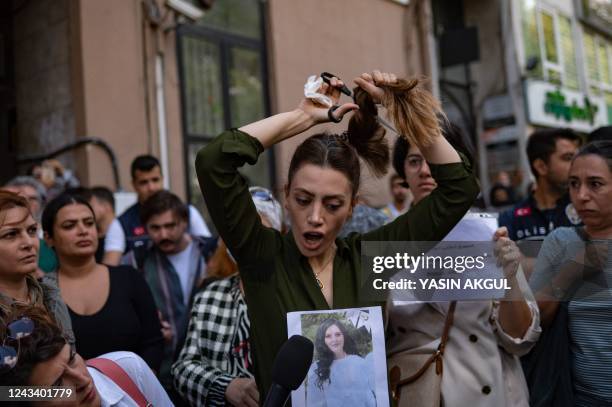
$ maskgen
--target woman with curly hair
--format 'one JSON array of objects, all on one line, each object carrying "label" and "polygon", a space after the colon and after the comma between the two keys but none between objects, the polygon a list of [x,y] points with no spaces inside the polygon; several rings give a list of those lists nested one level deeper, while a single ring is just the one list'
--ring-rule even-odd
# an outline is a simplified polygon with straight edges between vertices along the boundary
[{"label": "woman with curly hair", "polygon": [[373,374],[366,374],[372,372],[373,366],[360,355],[355,341],[342,322],[332,317],[322,322],[317,331],[315,342],[316,360],[311,367],[308,377],[306,403],[308,407],[323,406],[333,406],[372,407],[376,406],[375,389],[373,381]]}]

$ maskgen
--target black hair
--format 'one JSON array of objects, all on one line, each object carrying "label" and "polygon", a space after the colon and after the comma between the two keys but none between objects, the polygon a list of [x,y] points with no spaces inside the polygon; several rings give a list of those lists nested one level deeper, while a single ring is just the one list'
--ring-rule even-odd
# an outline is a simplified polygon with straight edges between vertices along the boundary
[{"label": "black hair", "polygon": [[115,210],[115,201],[113,192],[109,188],[102,186],[97,186],[90,189],[92,196],[101,201],[106,202],[111,205],[114,212]]},{"label": "black hair", "polygon": [[587,136],[587,140],[589,143],[595,141],[604,141],[606,140],[611,141],[612,139],[612,126],[603,126],[593,131]]},{"label": "black hair", "polygon": [[[378,121],[377,107],[370,95],[357,86],[354,90],[354,101],[359,107],[350,118],[347,131],[341,135],[319,134],[310,137],[298,146],[290,162],[288,178],[289,187],[295,174],[304,165],[309,163],[322,167],[328,167],[343,173],[348,179],[352,189],[352,198],[356,197],[360,184],[360,167],[359,158],[361,158],[377,178],[387,173],[390,155],[388,143],[385,137],[385,131]],[[443,115],[440,104],[424,86],[421,79],[398,79],[395,83],[380,85],[384,92],[382,104],[386,107],[389,116],[399,132],[423,145],[428,145],[441,133],[439,116]]]},{"label": "black hair", "polygon": [[551,155],[556,151],[556,140],[563,139],[580,144],[581,140],[579,136],[573,131],[570,129],[557,128],[553,129],[539,130],[531,134],[527,143],[527,154],[531,171],[536,179],[540,176],[534,166],[534,162],[538,159],[540,159],[546,163],[548,163]]},{"label": "black hair", "polygon": [[578,153],[574,156],[574,160],[579,157],[589,155],[596,155],[602,158],[607,164],[610,171],[612,172],[612,140],[602,140],[600,141],[595,141],[587,144],[580,149]]},{"label": "black hair", "polygon": [[91,199],[92,195],[91,189],[81,186],[77,187],[74,187],[68,188],[63,191],[63,193],[70,195],[76,195],[80,196],[88,201]]},{"label": "black hair", "polygon": [[344,352],[349,355],[358,355],[360,356],[354,339],[350,334],[342,322],[334,318],[330,318],[323,321],[318,328],[315,339],[315,349],[318,357],[317,366],[315,372],[317,376],[317,384],[320,389],[326,382],[331,383],[330,373],[331,371],[331,365],[334,360],[334,354],[329,348],[325,342],[325,336],[328,329],[335,324],[342,333],[344,338]]},{"label": "black hair", "polygon": [[130,169],[132,179],[136,179],[135,178],[136,171],[144,172],[148,172],[152,170],[156,167],[160,167],[161,171],[161,166],[159,160],[155,157],[151,155],[139,155],[132,161]]},{"label": "black hair", "polygon": [[46,206],[42,214],[42,218],[41,222],[43,230],[49,237],[53,237],[53,229],[57,216],[57,214],[63,207],[74,204],[80,204],[86,206],[91,212],[95,220],[95,214],[88,200],[82,196],[77,194],[72,194],[64,192],[49,202]]},{"label": "black hair", "polygon": [[[460,127],[446,120],[441,120],[442,124],[441,126],[442,134],[454,149],[466,156],[472,165],[475,165],[475,151],[471,142],[464,134]],[[408,140],[403,137],[398,137],[394,146],[392,158],[392,165],[397,174],[405,180],[406,179],[405,168],[405,161],[411,146]]]},{"label": "black hair", "polygon": [[141,206],[140,215],[141,223],[145,226],[152,217],[163,213],[170,210],[178,218],[186,222],[189,222],[189,211],[187,205],[182,202],[178,196],[166,190],[160,190],[148,198]]}]

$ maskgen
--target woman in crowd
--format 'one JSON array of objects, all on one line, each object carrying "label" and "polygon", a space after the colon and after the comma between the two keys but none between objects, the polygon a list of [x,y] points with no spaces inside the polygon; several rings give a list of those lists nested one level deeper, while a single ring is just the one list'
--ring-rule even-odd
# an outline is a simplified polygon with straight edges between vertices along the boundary
[{"label": "woman in crowd", "polygon": [[[418,240],[438,240],[450,230],[469,208],[479,189],[471,169],[441,135],[436,114],[440,110],[438,102],[415,81],[399,80],[393,75],[375,71],[373,75],[365,74],[356,79],[355,98],[358,104],[348,103],[330,108],[305,98],[295,110],[279,114],[222,134],[197,153],[196,167],[200,185],[212,218],[221,236],[237,261],[244,287],[251,320],[251,340],[254,350],[255,375],[262,399],[271,383],[272,362],[280,347],[287,340],[286,313],[292,311],[355,307],[363,302],[360,297],[361,241]],[[389,154],[382,127],[378,123],[375,103],[382,103],[388,110],[396,126],[402,134],[411,134],[431,166],[438,188],[417,210],[367,234],[352,234],[343,240],[336,237],[354,207],[360,183],[360,156],[379,175],[388,167]],[[350,111],[354,111],[346,135],[317,134],[306,139],[297,149],[291,160],[285,194],[286,206],[292,225],[291,233],[285,234],[263,226],[253,204],[245,181],[237,169],[246,163],[254,164],[261,153],[275,144],[304,132],[317,124],[339,120]],[[329,86],[324,83],[318,91],[336,104],[344,83],[333,77]]]},{"label": "woman in crowd", "polygon": [[[541,350],[544,360],[554,360],[555,379],[550,385],[550,389],[559,389],[561,383],[563,398],[544,405],[605,406],[612,405],[612,330],[612,277],[612,244],[612,141],[595,141],[583,147],[573,159],[568,180],[570,198],[583,223],[584,227],[559,227],[547,236],[539,253],[530,283],[536,292],[546,338],[553,333],[551,346]],[[532,389],[535,398],[546,397],[546,389]],[[569,360],[562,359],[569,354]],[[549,397],[556,396],[548,392]],[[531,369],[539,367],[531,365]]]},{"label": "woman in crowd", "polygon": [[[527,353],[538,339],[540,330],[538,308],[523,275],[518,268],[519,251],[516,245],[507,238],[507,231],[503,227],[495,233],[496,246],[498,257],[511,287],[501,301],[472,301],[458,302],[451,308],[448,302],[414,302],[397,305],[390,300],[388,310],[389,319],[387,335],[388,368],[392,371],[397,365],[403,379],[415,374],[429,356],[434,354],[442,340],[443,328],[449,313],[452,317],[448,340],[442,358],[443,367],[440,394],[441,403],[446,406],[526,406],[529,400],[526,382],[522,372],[519,357]],[[414,202],[410,212],[418,209],[422,202],[439,188],[432,176],[431,170],[418,147],[403,141],[397,141],[394,152],[394,168],[404,176],[414,196]],[[453,146],[471,160],[471,150],[465,145],[462,133],[455,125],[444,126],[443,134]],[[395,391],[402,407],[417,402],[407,397],[407,389]],[[423,362],[408,372],[406,362],[415,355],[424,355]],[[431,389],[418,387],[424,380],[411,384],[426,400],[432,396]]]},{"label": "woman in crowd", "polygon": [[336,319],[330,318],[322,322],[317,331],[315,342],[315,354],[318,360],[312,364],[308,377],[306,404],[310,407],[345,406],[360,407],[376,407],[375,387],[372,374],[373,368],[359,353],[355,342],[342,322]]},{"label": "woman in crowd", "polygon": [[[399,176],[405,180],[404,186],[409,188],[413,196],[411,206],[415,205],[430,194],[437,187],[436,182],[432,175],[432,171],[418,146],[414,143],[403,137],[398,137],[393,148],[392,163],[394,169]],[[459,127],[447,121],[443,121],[441,127],[442,134],[454,149],[463,154],[472,165],[475,166],[474,157],[474,151],[473,147],[465,137]]]},{"label": "woman in crowd", "polygon": [[59,262],[58,271],[47,274],[47,280],[54,282],[60,289],[62,298],[68,307],[75,334],[77,348],[83,357],[91,358],[104,353],[122,350],[137,353],[155,370],[159,369],[162,356],[163,342],[158,315],[150,289],[140,274],[128,266],[109,267],[96,263],[95,256],[98,242],[97,231],[94,213],[88,202],[83,197],[67,194],[61,194],[47,205],[42,215],[42,223],[46,241],[56,252]]},{"label": "woman in crowd", "polygon": [[4,314],[8,312],[12,304],[30,304],[46,309],[59,325],[70,342],[74,344],[74,337],[68,311],[60,296],[60,293],[56,285],[45,282],[39,283],[32,275],[36,272],[39,250],[38,225],[30,211],[28,202],[26,198],[11,192],[0,190],[0,313]]},{"label": "woman in crowd", "polygon": [[[39,307],[17,307],[8,314],[3,316],[0,326],[0,339],[19,351],[13,367],[0,364],[0,384],[8,386],[59,386],[70,388],[72,392],[70,401],[67,393],[58,392],[56,396],[41,402],[46,406],[59,406],[72,405],[98,407],[103,406],[136,406],[135,402],[138,392],[148,402],[155,406],[172,406],[171,402],[152,371],[140,357],[130,352],[116,352],[99,357],[114,364],[120,373],[126,374],[127,381],[103,367],[93,367],[82,358],[67,341],[61,330],[55,324]],[[137,391],[126,386],[129,380]]]},{"label": "woman in crowd", "polygon": [[[217,280],[210,283],[195,296],[185,344],[177,360],[172,368],[175,386],[180,393],[191,405],[204,406],[223,406],[228,405],[257,407],[259,399],[259,394],[253,378],[253,365],[249,337],[250,323],[244,298],[242,281],[237,273],[237,265],[230,255],[224,243],[220,240],[217,250],[209,262],[207,270],[209,278]],[[282,206],[267,189],[260,187],[250,187],[249,191],[264,226],[280,231],[283,224]],[[221,309],[221,312],[211,313],[211,309]]]}]

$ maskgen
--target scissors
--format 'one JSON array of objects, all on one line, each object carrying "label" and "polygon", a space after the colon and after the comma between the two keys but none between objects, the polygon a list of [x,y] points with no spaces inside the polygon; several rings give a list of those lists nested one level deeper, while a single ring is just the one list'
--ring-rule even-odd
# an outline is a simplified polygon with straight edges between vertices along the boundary
[{"label": "scissors", "polygon": [[[324,82],[331,86],[331,80],[333,77],[340,78],[338,76],[328,72],[322,72],[320,75]],[[379,123],[386,127],[390,130],[397,134],[399,134],[395,128],[389,123],[383,119],[379,116],[376,117]],[[328,116],[332,122],[339,123],[342,119],[337,119],[333,116],[333,112],[340,106],[332,106],[328,112]],[[339,90],[346,95],[350,97],[353,97],[352,93],[346,85],[343,85]]]},{"label": "scissors", "polygon": [[[338,76],[328,72],[322,72],[320,75],[323,81],[329,85],[331,86],[331,80],[333,77],[340,78]],[[352,93],[346,85],[343,85],[339,90],[346,95],[350,97],[352,97]]]}]

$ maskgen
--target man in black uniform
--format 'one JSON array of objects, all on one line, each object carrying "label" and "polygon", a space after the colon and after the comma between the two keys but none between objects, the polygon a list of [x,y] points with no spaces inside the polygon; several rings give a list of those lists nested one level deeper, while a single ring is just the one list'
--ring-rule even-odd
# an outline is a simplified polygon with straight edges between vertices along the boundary
[{"label": "man in black uniform", "polygon": [[[553,230],[558,227],[576,225],[582,223],[569,199],[567,191],[567,183],[571,162],[580,144],[580,137],[569,129],[549,129],[534,132],[529,138],[527,146],[527,153],[531,169],[535,179],[535,191],[510,209],[500,214],[498,224],[508,229],[509,238],[515,241],[528,240],[541,240]],[[535,257],[538,253],[524,246],[523,253],[528,257]],[[531,267],[529,260],[524,266],[527,275],[530,275]]]}]

